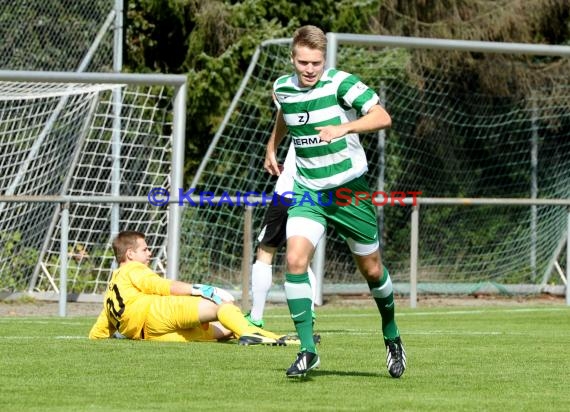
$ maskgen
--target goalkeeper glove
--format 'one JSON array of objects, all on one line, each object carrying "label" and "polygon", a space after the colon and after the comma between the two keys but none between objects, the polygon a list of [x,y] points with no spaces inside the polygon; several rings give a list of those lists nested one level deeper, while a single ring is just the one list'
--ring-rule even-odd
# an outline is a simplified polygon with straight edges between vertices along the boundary
[{"label": "goalkeeper glove", "polygon": [[198,284],[192,284],[192,295],[197,296],[201,296],[214,302],[219,305],[225,302],[233,302],[234,300],[233,296],[228,292],[224,290],[210,285]]}]

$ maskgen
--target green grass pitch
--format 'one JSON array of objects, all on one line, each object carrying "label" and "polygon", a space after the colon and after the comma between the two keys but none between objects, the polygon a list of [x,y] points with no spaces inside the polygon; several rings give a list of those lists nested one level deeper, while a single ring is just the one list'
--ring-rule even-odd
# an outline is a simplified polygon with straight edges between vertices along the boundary
[{"label": "green grass pitch", "polygon": [[[539,306],[435,308],[398,308],[397,317],[408,355],[408,369],[401,379],[390,379],[385,366],[385,351],[379,331],[379,318],[374,308],[342,308],[325,306],[318,308],[316,330],[323,337],[319,348],[321,367],[305,379],[287,379],[284,372],[295,358],[298,347],[243,347],[233,343],[198,343],[184,344],[125,341],[89,341],[86,336],[95,317],[0,317],[0,411],[185,411],[189,410],[328,411],[567,411],[570,403],[570,308],[565,306]],[[293,326],[285,307],[274,307],[267,311],[266,324],[269,329],[282,333],[292,332]]]}]

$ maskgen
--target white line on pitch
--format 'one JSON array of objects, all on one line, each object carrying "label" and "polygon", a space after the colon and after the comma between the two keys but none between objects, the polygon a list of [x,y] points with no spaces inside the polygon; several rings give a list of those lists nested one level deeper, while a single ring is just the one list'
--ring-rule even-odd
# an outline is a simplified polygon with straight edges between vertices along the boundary
[{"label": "white line on pitch", "polygon": [[35,339],[39,340],[54,339],[67,340],[88,339],[88,337],[86,336],[56,336],[52,337],[38,336],[0,336],[0,340],[35,340]]},{"label": "white line on pitch", "polygon": [[[448,315],[469,315],[491,313],[504,313],[545,312],[566,311],[570,310],[567,308],[519,308],[515,309],[491,309],[487,310],[477,309],[471,310],[467,309],[463,310],[441,311],[417,312],[396,312],[396,317],[415,316]],[[375,317],[379,316],[377,310],[376,312],[373,308],[370,313],[350,314],[351,313],[343,314],[322,314],[323,317],[330,318],[366,317]],[[290,315],[267,315],[267,318],[290,318]],[[319,312],[317,308],[317,316],[319,316]]]},{"label": "white line on pitch", "polygon": [[60,325],[75,325],[82,324],[82,321],[75,321],[67,319],[68,320],[59,320],[56,318],[45,319],[23,318],[14,317],[4,318],[0,317],[0,322],[4,322],[8,323],[13,322],[21,323],[38,324],[52,324],[55,322]]}]

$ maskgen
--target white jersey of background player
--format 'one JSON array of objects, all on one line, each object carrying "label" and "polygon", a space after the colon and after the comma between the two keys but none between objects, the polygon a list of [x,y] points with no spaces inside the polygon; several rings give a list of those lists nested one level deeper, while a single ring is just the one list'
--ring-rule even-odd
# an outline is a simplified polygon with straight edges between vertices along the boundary
[{"label": "white jersey of background player", "polygon": [[285,160],[283,164],[283,170],[278,178],[274,191],[279,194],[290,199],[292,198],[292,193],[294,185],[294,176],[296,172],[296,168],[295,151],[293,143],[291,143],[288,150]]},{"label": "white jersey of background player", "polygon": [[[278,195],[275,202],[271,202],[267,208],[262,228],[258,237],[259,244],[256,253],[256,260],[253,265],[251,276],[252,305],[251,310],[246,316],[249,322],[260,327],[264,326],[263,317],[267,296],[272,284],[273,267],[272,263],[277,250],[286,243],[286,234],[287,212],[292,194],[294,183],[294,177],[296,173],[295,150],[291,142],[284,162],[282,171],[275,186],[274,192]],[[308,273],[313,292],[313,302],[315,301],[316,279],[314,274],[309,267]]]}]

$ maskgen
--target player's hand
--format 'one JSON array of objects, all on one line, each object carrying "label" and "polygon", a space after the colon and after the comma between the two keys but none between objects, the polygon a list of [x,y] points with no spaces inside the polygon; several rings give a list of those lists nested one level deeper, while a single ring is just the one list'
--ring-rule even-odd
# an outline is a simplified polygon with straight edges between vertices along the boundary
[{"label": "player's hand", "polygon": [[267,152],[266,155],[264,163],[264,169],[269,173],[274,176],[280,176],[282,169],[278,163],[276,159],[275,153],[271,152]]},{"label": "player's hand", "polygon": [[318,136],[321,141],[329,143],[334,139],[344,136],[346,132],[342,125],[331,125],[327,126],[314,127],[319,132]]},{"label": "player's hand", "polygon": [[229,302],[233,302],[234,300],[233,296],[228,292],[224,290],[210,285],[198,284],[192,284],[192,296],[201,296],[219,305],[223,303]]}]

